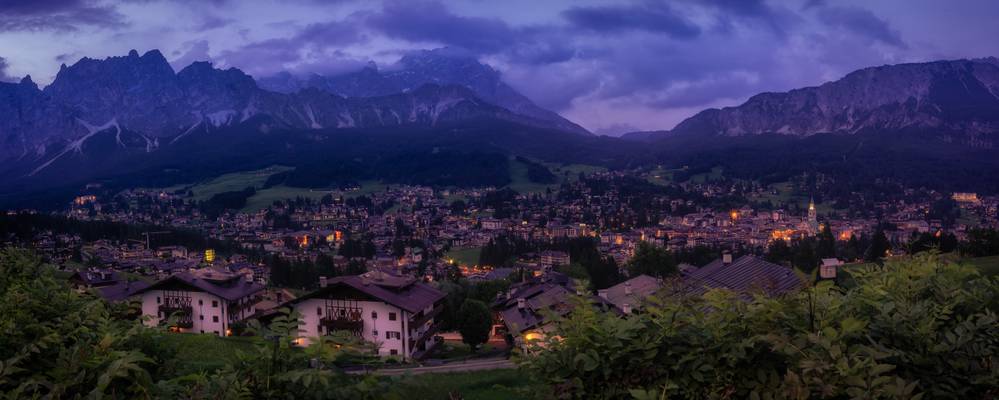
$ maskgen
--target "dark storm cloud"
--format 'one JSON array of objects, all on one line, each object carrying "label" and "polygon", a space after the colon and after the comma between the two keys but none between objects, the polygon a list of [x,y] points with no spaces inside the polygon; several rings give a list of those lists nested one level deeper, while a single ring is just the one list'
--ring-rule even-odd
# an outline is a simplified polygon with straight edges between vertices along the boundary
[{"label": "dark storm cloud", "polygon": [[687,39],[697,37],[701,32],[699,27],[674,11],[665,3],[656,3],[650,2],[634,5],[624,5],[584,7],[574,7],[562,12],[562,16],[574,26],[580,29],[604,33],[609,32],[619,32],[637,30],[666,34],[672,37]]},{"label": "dark storm cloud", "polygon": [[820,20],[827,25],[845,29],[853,33],[896,47],[903,48],[907,47],[899,32],[891,28],[887,21],[878,17],[868,10],[854,7],[825,7],[819,6],[817,11]]},{"label": "dark storm cloud", "polygon": [[436,1],[387,1],[381,11],[368,16],[367,21],[368,26],[392,38],[415,42],[437,42],[460,47],[467,50],[485,53],[491,53],[507,48],[516,37],[516,33],[504,22],[498,19],[460,16],[453,13],[441,3]]},{"label": "dark storm cloud", "polygon": [[5,31],[72,31],[84,26],[111,28],[126,26],[125,18],[112,7],[99,5],[89,0],[5,0],[0,2],[0,32]]}]

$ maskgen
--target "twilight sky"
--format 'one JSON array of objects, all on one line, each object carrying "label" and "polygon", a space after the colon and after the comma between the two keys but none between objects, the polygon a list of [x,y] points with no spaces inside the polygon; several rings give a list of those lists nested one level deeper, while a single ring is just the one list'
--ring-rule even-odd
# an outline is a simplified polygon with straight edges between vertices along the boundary
[{"label": "twilight sky", "polygon": [[217,66],[235,66],[257,77],[285,70],[300,74],[313,73],[334,74],[358,69],[370,60],[387,67],[407,51],[447,46],[460,49],[501,71],[506,82],[537,102],[598,133],[613,134],[636,130],[667,129],[703,108],[736,105],[755,93],[821,84],[862,67],[892,63],[999,56],[999,0],[685,0],[663,1],[510,0],[417,1],[297,0],[0,0],[0,80],[13,80],[29,73],[40,85],[51,82],[61,63],[72,64],[82,57],[100,58],[159,48],[178,70],[193,61],[210,60]]}]

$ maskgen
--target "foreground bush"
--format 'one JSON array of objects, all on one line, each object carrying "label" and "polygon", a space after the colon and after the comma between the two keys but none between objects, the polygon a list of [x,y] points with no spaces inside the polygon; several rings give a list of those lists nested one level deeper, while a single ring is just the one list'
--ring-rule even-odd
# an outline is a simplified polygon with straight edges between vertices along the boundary
[{"label": "foreground bush", "polygon": [[978,399],[999,397],[999,323],[996,316],[999,279],[980,277],[973,267],[941,263],[933,254],[851,271],[857,286],[844,290],[827,281],[777,300],[760,296],[748,301],[726,291],[712,291],[701,297],[653,297],[642,313],[621,317],[589,307],[578,307],[570,316],[556,323],[554,336],[519,358],[522,367],[551,386],[550,396],[558,398],[712,399],[896,399],[945,398]]},{"label": "foreground bush", "polygon": [[164,335],[176,335],[145,327],[137,321],[127,319],[129,304],[111,305],[96,297],[75,292],[64,281],[53,278],[51,269],[27,252],[7,249],[0,251],[0,399],[44,398],[177,399],[363,399],[384,397],[385,384],[371,377],[363,378],[346,375],[333,364],[357,345],[346,338],[326,337],[319,343],[307,349],[293,348],[292,343],[299,327],[295,315],[279,316],[271,325],[264,327],[251,321],[249,329],[255,333],[250,350],[235,355],[218,369],[193,374],[179,375],[177,365],[186,361],[176,358],[177,351],[164,340]]}]

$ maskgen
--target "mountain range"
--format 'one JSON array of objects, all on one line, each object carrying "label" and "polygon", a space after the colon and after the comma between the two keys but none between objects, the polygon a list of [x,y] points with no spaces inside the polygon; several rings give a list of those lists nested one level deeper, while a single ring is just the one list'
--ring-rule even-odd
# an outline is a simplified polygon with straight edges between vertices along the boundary
[{"label": "mountain range", "polygon": [[626,138],[649,141],[677,135],[710,135],[733,136],[775,134],[803,137],[824,133],[845,134],[899,132],[925,133],[947,142],[957,142],[976,147],[994,147],[999,133],[999,59],[991,58],[904,64],[866,68],[848,74],[844,78],[815,87],[808,87],[780,93],[760,93],[739,106],[705,110],[685,120],[669,131],[627,133]]},{"label": "mountain range", "polygon": [[332,76],[279,74],[256,79],[235,68],[221,69],[199,61],[176,72],[158,50],[102,59],[84,58],[70,66],[63,65],[52,83],[42,90],[28,76],[17,83],[0,84],[0,204],[64,195],[93,180],[120,187],[188,182],[223,173],[282,163],[300,167],[288,177],[290,185],[326,187],[360,179],[378,179],[408,183],[473,185],[478,184],[502,185],[508,178],[494,155],[520,155],[547,161],[595,164],[616,169],[656,164],[710,168],[712,163],[777,180],[797,172],[820,168],[827,172],[878,165],[876,172],[887,173],[896,167],[913,168],[912,160],[932,161],[940,176],[926,184],[946,184],[947,166],[999,173],[994,150],[999,130],[999,62],[994,58],[893,65],[858,70],[837,81],[781,93],[761,93],[738,106],[702,111],[667,131],[629,133],[620,139],[592,135],[579,125],[540,107],[502,81],[500,73],[476,60],[443,49],[411,53],[383,70],[373,64],[354,72]]},{"label": "mountain range", "polygon": [[[99,60],[84,58],[70,67],[63,65],[52,84],[41,90],[27,77],[17,84],[0,83],[0,110],[13,117],[0,120],[1,160],[33,161],[43,165],[70,149],[75,150],[97,131],[112,128],[134,132],[149,152],[200,130],[210,130],[242,123],[257,115],[266,115],[272,119],[273,128],[294,129],[361,128],[412,125],[434,126],[444,122],[483,117],[515,121],[524,125],[565,130],[585,134],[589,133],[552,112],[540,108],[501,82],[494,70],[471,59],[454,59],[462,68],[440,69],[436,77],[428,78],[420,72],[444,58],[431,52],[405,58],[404,62],[415,67],[412,75],[401,71],[392,76],[413,76],[412,85],[399,90],[340,91],[329,85],[321,86],[304,85],[293,92],[282,93],[261,88],[252,77],[235,68],[220,70],[205,62],[197,62],[175,73],[161,53],[155,49],[140,56],[135,50],[126,56]],[[341,83],[367,72],[362,71],[342,77]],[[484,97],[506,104],[512,108],[495,105]]]}]

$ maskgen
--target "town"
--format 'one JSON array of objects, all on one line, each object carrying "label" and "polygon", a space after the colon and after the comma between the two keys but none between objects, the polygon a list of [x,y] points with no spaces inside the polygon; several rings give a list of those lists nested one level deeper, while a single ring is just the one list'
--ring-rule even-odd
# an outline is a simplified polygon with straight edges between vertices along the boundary
[{"label": "town", "polygon": [[[819,278],[835,279],[838,266],[929,249],[952,251],[975,230],[996,229],[999,197],[900,189],[898,197],[858,207],[838,207],[815,201],[815,195],[784,196],[771,186],[705,177],[677,183],[664,179],[662,170],[600,171],[563,177],[563,183],[523,194],[509,188],[449,189],[389,184],[362,193],[359,187],[330,190],[315,198],[280,199],[253,212],[213,204],[236,192],[216,193],[207,200],[195,200],[190,188],[130,189],[112,193],[92,184],[60,213],[49,214],[50,228],[16,236],[11,228],[5,244],[30,248],[71,274],[76,286],[96,289],[108,300],[140,299],[148,324],[170,323],[174,330],[228,336],[241,334],[248,318],[264,318],[287,306],[304,315],[303,346],[308,338],[345,330],[380,346],[376,353],[405,360],[426,358],[443,339],[441,326],[457,331],[456,310],[446,311],[448,292],[438,282],[498,283],[484,300],[493,308],[487,342],[520,346],[543,337],[544,309],[567,310],[570,296],[589,293],[595,301],[625,314],[640,306],[642,297],[667,289],[669,276],[683,276],[688,288],[719,286],[745,292],[764,280],[785,292],[803,284],[790,271],[819,272]],[[86,240],[71,224],[106,224],[131,228],[132,236],[118,234],[118,228],[105,228],[106,237],[89,227]],[[639,260],[653,252],[668,255],[642,267]],[[8,220],[39,215],[25,210],[8,212]],[[848,198],[864,198],[864,193],[851,193]],[[178,310],[181,318],[167,321]]]}]

